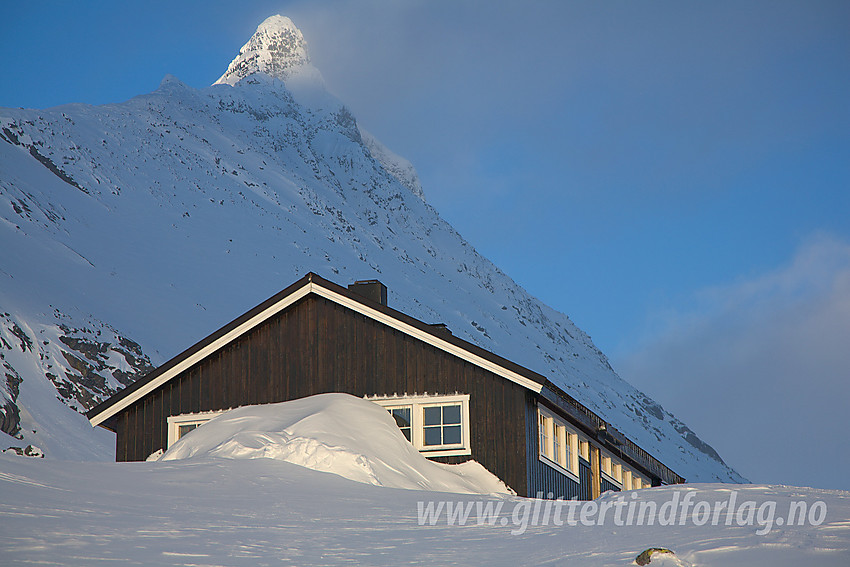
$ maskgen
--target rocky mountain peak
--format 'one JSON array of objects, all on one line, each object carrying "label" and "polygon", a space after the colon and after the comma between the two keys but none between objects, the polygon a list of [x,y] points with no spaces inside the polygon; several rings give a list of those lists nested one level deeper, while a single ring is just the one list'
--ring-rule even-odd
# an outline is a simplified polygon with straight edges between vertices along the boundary
[{"label": "rocky mountain peak", "polygon": [[249,40],[240,50],[239,54],[230,64],[227,70],[214,84],[235,84],[243,78],[259,73],[283,80],[290,76],[294,71],[310,63],[306,42],[301,32],[287,16],[274,15],[262,22]]}]

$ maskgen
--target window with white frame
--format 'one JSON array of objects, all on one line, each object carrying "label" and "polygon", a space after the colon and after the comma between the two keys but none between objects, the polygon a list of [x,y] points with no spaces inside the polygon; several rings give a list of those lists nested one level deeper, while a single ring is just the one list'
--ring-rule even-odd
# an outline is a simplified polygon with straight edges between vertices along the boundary
[{"label": "window with white frame", "polygon": [[623,477],[623,464],[609,453],[601,449],[601,471],[604,477],[609,481],[621,487],[622,487]]},{"label": "window with white frame", "polygon": [[622,473],[623,475],[622,464],[614,460],[612,466],[612,471],[611,475],[614,481],[622,485],[623,478]]},{"label": "window with white frame", "polygon": [[469,394],[456,394],[454,395],[427,395],[398,397],[366,398],[385,408],[392,415],[403,434],[418,450],[427,456],[450,456],[471,454],[470,443]]},{"label": "window with white frame", "polygon": [[544,455],[550,451],[549,447],[552,441],[551,440],[553,425],[553,419],[542,412],[538,412],[539,451],[540,455]]},{"label": "window with white frame", "polygon": [[169,416],[167,419],[168,430],[167,435],[167,448],[170,448],[174,443],[187,434],[222,413],[222,411],[205,412],[190,414],[183,414],[175,416]]},{"label": "window with white frame", "polygon": [[610,477],[612,474],[612,460],[611,456],[607,455],[608,454],[603,453],[601,459],[601,471]]},{"label": "window with white frame", "polygon": [[441,404],[423,406],[423,443],[425,447],[433,447],[456,446],[462,444],[462,405],[458,403],[443,403]]},{"label": "window with white frame", "polygon": [[395,420],[399,428],[408,441],[412,441],[412,421],[411,417],[412,411],[412,406],[399,406],[397,407],[388,407],[386,408]]},{"label": "window with white frame", "polygon": [[652,482],[641,476],[627,465],[609,454],[603,451],[601,461],[601,467],[603,475],[610,481],[617,485],[623,490],[633,490],[650,487]]},{"label": "window with white frame", "polygon": [[578,481],[579,469],[579,437],[576,431],[563,420],[547,410],[538,407],[539,456],[541,461],[557,469]]},{"label": "window with white frame", "polygon": [[590,462],[590,445],[589,441],[585,438],[579,435],[579,451],[580,457],[584,459],[585,461]]}]

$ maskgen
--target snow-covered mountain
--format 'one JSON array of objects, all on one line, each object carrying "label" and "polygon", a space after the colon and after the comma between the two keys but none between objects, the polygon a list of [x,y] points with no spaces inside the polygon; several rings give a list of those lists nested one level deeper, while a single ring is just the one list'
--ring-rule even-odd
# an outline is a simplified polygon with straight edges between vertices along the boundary
[{"label": "snow-covered mountain", "polygon": [[620,378],[588,337],[565,316],[538,301],[482,256],[428,205],[413,167],[360,129],[351,112],[325,89],[320,73],[311,65],[303,36],[287,17],[274,16],[265,21],[216,84],[199,91],[168,75],[156,91],[119,104],[96,106],[73,104],[45,110],[0,109],[0,350],[6,383],[0,382],[1,447],[37,445],[49,456],[112,459],[113,441],[109,433],[93,430],[79,413],[312,270],[341,284],[376,277],[388,286],[390,305],[417,318],[446,324],[456,335],[542,373],[689,480],[741,482],[742,478],[679,420]]}]

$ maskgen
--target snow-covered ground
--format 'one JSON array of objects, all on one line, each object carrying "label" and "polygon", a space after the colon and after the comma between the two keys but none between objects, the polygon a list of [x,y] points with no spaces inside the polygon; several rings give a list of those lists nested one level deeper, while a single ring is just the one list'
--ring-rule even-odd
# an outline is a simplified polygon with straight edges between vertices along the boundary
[{"label": "snow-covered ground", "polygon": [[[658,546],[673,550],[683,566],[850,566],[850,494],[844,492],[751,485],[691,485],[639,490],[636,502],[653,501],[660,507],[677,493],[695,493],[695,501],[726,501],[735,490],[739,501],[776,502],[777,517],[784,515],[791,501],[824,502],[828,513],[820,526],[775,526],[763,536],[759,525],[721,525],[616,526],[610,512],[602,525],[568,525],[555,525],[553,514],[544,525],[521,527],[525,515],[530,525],[536,501],[510,496],[479,496],[377,487],[273,459],[206,459],[141,463],[87,463],[54,461],[0,455],[0,554],[2,565],[100,565],[118,562],[133,565],[506,565],[629,565],[645,549]],[[433,501],[474,506],[465,526],[450,525],[445,511],[432,526],[428,518],[420,525],[420,510]],[[494,525],[478,525],[475,506],[504,506]],[[609,493],[599,501],[613,500]]]},{"label": "snow-covered ground", "polygon": [[[790,487],[712,484],[654,488],[619,494],[607,493],[592,503],[529,499],[489,492],[497,485],[480,466],[471,476],[468,468],[431,464],[408,445],[385,410],[370,402],[337,393],[279,404],[241,408],[227,412],[188,434],[158,461],[139,463],[74,462],[0,455],[0,559],[1,565],[101,565],[105,564],[221,566],[242,565],[630,565],[642,551],[653,548],[671,549],[676,555],[656,555],[649,565],[710,566],[845,566],[850,564],[850,493]],[[794,526],[787,523],[791,508],[796,509]],[[411,489],[426,486],[443,491]]]}]

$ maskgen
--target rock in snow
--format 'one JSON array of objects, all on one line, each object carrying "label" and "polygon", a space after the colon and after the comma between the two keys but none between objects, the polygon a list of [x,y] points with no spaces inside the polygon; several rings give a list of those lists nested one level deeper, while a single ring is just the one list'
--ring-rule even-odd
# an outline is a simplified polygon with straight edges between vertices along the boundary
[{"label": "rock in snow", "polygon": [[[423,198],[414,168],[362,131],[350,111],[324,89],[320,74],[310,63],[304,37],[289,19],[275,15],[263,22],[215,86],[197,90],[169,76],[155,92],[118,104],[95,106],[73,104],[46,110],[0,109],[0,312],[5,383],[0,382],[1,446],[38,445],[50,457],[111,458],[115,443],[107,433],[92,430],[75,410],[84,411],[152,365],[161,363],[311,271],[341,284],[375,277],[388,286],[390,305],[420,320],[445,323],[454,334],[546,376],[689,481],[744,481],[683,423],[618,376],[589,337],[567,317],[535,299],[465,241]],[[27,340],[14,336],[18,328]]]}]

